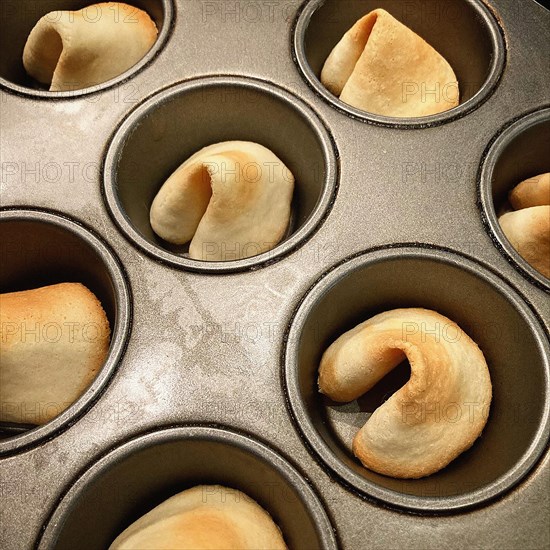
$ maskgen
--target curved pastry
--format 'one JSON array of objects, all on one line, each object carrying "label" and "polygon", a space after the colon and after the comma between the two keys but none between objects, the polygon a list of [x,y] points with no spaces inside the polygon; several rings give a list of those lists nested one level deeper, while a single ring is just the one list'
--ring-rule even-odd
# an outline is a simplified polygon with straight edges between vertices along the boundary
[{"label": "curved pastry", "polygon": [[327,349],[322,358],[319,374],[319,390],[337,402],[346,402],[356,399],[369,390],[390,371],[407,358],[411,367],[411,379],[373,413],[355,437],[353,443],[353,452],[367,468],[382,474],[398,478],[418,478],[430,475],[445,467],[460,454],[471,446],[481,433],[486,423],[492,396],[491,380],[484,356],[476,344],[452,321],[433,311],[413,308],[393,310],[377,315],[341,336]]},{"label": "curved pastry", "polygon": [[329,91],[350,105],[372,113],[395,117],[420,117],[442,112],[457,106],[459,102],[459,87],[454,71],[445,59],[430,45],[383,9],[376,9],[357,21],[334,48],[324,64],[321,75],[321,81]]},{"label": "curved pastry", "polygon": [[51,12],[42,17],[31,31],[23,50],[23,63],[27,73],[41,83],[50,85],[50,91],[77,90],[105,82],[123,73],[139,62],[150,49],[156,40],[158,32],[156,26],[147,13],[133,6],[117,2],[106,2],[92,5],[77,11],[59,11]]},{"label": "curved pastry", "polygon": [[524,181],[515,187],[511,192],[509,196],[510,203],[515,210],[520,210],[526,208],[546,205],[550,205],[550,173],[546,173],[531,178]]},{"label": "curved pastry", "polygon": [[74,283],[64,283],[26,291],[0,294],[0,325],[2,330],[0,345],[0,421],[21,423],[44,424],[62,412],[84,393],[102,366],[108,351],[110,330],[106,315],[95,295],[82,284]]},{"label": "curved pastry", "polygon": [[507,213],[499,218],[499,222],[506,237],[517,251],[529,264],[546,277],[550,279],[550,205],[537,206]]},{"label": "curved pastry", "polygon": [[272,249],[282,239],[289,224],[294,181],[294,177],[281,160],[268,149],[256,143],[239,141],[231,141],[208,146],[195,154],[182,164],[166,181],[153,201],[150,213],[150,223],[155,233],[166,241],[176,244],[184,244],[191,241],[189,252],[191,258],[212,261],[226,261],[254,256]]},{"label": "curved pastry", "polygon": [[239,491],[219,486],[197,486],[172,497],[149,512],[134,523],[115,539],[108,550],[281,550],[287,550],[279,529],[266,511],[247,495]]}]

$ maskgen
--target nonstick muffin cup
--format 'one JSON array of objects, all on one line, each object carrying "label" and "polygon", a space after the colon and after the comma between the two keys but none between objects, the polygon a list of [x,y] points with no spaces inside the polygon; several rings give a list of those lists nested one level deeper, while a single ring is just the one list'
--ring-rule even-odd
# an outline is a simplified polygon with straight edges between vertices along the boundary
[{"label": "nonstick muffin cup", "polygon": [[499,216],[512,209],[508,201],[508,195],[518,184],[527,179],[550,171],[550,161],[548,153],[550,149],[550,106],[526,115],[506,125],[490,144],[486,152],[480,171],[478,186],[479,203],[484,223],[495,245],[513,266],[529,280],[543,289],[550,290],[550,280],[528,263],[516,250],[506,237],[498,221]]},{"label": "nonstick muffin cup", "polygon": [[[271,262],[289,253],[308,239],[327,215],[336,192],[338,172],[337,157],[332,139],[323,124],[307,105],[284,90],[262,81],[237,77],[211,77],[194,80],[168,88],[151,98],[135,110],[120,126],[110,143],[105,162],[104,179],[104,192],[107,205],[114,220],[131,242],[158,260],[180,268],[211,273],[246,270]],[[154,234],[149,221],[149,212],[153,199],[166,179],[189,157],[204,147],[221,142],[235,140],[257,142],[275,153],[296,177],[290,225],[285,239],[271,250],[246,259],[222,262],[194,261],[187,254],[188,246],[174,247]]]},{"label": "nonstick muffin cup", "polygon": [[[103,15],[103,10],[117,9],[106,5],[92,7],[103,2],[90,0],[42,0],[38,2],[31,0],[6,0],[1,3],[0,32],[0,49],[3,53],[0,63],[0,86],[17,93],[31,96],[35,98],[64,99],[101,91],[125,81],[151,63],[159,53],[169,37],[174,11],[172,0],[128,0],[127,4],[146,11],[157,26],[158,36],[156,41],[144,57],[132,67],[120,75],[106,82],[82,89],[59,92],[51,92],[36,82],[26,73],[22,59],[24,47],[29,34],[41,17],[53,11],[64,10],[76,11],[85,8],[84,18],[91,23],[98,23]],[[132,19],[131,12],[126,18]]]},{"label": "nonstick muffin cup", "polygon": [[[220,427],[196,426],[182,426],[165,428],[139,436],[109,452],[98,460],[78,478],[65,494],[45,527],[37,546],[41,550],[53,548],[57,550],[105,550],[122,531],[148,511],[175,494],[198,485],[221,485],[226,488],[240,490],[260,504],[271,516],[280,529],[289,548],[319,550],[337,550],[337,542],[329,519],[314,490],[288,462],[268,446],[248,436]],[[227,491],[227,501],[235,498],[232,492]]]},{"label": "nonstick muffin cup", "polygon": [[[365,253],[339,265],[322,277],[304,298],[290,326],[284,358],[284,378],[291,413],[312,450],[328,468],[351,489],[389,504],[420,511],[439,512],[454,511],[487,502],[518,483],[538,460],[548,442],[550,399],[549,376],[550,347],[543,328],[535,315],[517,292],[490,271],[466,258],[446,251],[421,247],[404,246]],[[322,354],[337,337],[376,314],[393,309],[419,307],[436,311],[454,321],[479,345],[488,363],[493,389],[493,399],[487,424],[481,436],[472,447],[439,472],[420,480],[400,480],[381,475],[364,468],[351,452],[352,439],[374,410],[408,380],[406,365],[398,367],[362,398],[348,405],[333,403],[317,391],[318,370]],[[459,403],[457,409],[426,411],[426,417],[447,423],[451,431],[458,414],[468,414],[468,408]],[[440,338],[454,337],[442,327]]]},{"label": "nonstick muffin cup", "polygon": [[[491,96],[501,77],[506,61],[506,47],[503,34],[497,21],[487,6],[479,0],[421,0],[410,2],[395,0],[312,0],[305,3],[296,21],[293,40],[294,56],[299,69],[308,83],[318,95],[337,109],[356,119],[382,125],[410,128],[428,127],[451,121],[464,116],[478,107]],[[384,9],[423,38],[450,63],[458,79],[460,91],[460,104],[453,109],[437,114],[424,117],[404,118],[390,117],[367,112],[345,103],[329,92],[320,81],[321,70],[330,53],[346,32],[361,18],[371,11],[380,8]],[[457,87],[433,89],[420,82],[404,83],[404,101],[409,86],[425,95],[436,93],[443,102],[446,97],[455,97]]]},{"label": "nonstick muffin cup", "polygon": [[[78,282],[83,284],[96,295],[107,315],[111,330],[111,339],[109,351],[103,366],[85,393],[63,412],[46,424],[36,427],[31,420],[38,411],[34,408],[20,412],[22,418],[27,420],[24,424],[0,424],[0,455],[13,453],[50,438],[76,421],[99,397],[113,375],[122,356],[130,333],[131,315],[131,305],[130,290],[120,263],[108,245],[77,222],[52,212],[24,209],[0,210],[0,255],[2,267],[0,275],[0,291],[4,293],[32,289],[65,282]],[[22,336],[32,342],[53,337],[48,332],[46,327],[27,326],[18,328]],[[23,403],[2,403],[2,406],[25,408]],[[59,406],[52,402],[51,407]]]}]

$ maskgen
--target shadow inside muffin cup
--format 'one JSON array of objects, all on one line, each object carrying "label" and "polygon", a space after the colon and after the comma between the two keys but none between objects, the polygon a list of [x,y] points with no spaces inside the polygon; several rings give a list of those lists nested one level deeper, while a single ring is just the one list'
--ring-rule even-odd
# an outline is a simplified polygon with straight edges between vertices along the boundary
[{"label": "shadow inside muffin cup", "polygon": [[[281,89],[261,81],[237,77],[210,77],[190,81],[164,90],[143,104],[126,119],[116,133],[109,147],[105,161],[104,188],[108,207],[117,224],[132,242],[159,260],[176,266],[198,271],[220,272],[242,270],[268,262],[291,251],[309,236],[327,214],[336,189],[337,163],[332,141],[326,129],[310,108],[295,97]],[[205,261],[189,259],[188,245],[174,247],[154,234],[149,220],[151,203],[165,181],[185,160],[204,147],[221,142],[234,140],[255,142],[271,150],[285,164],[295,177],[295,182],[290,225],[283,240],[268,252],[254,254],[261,243],[247,243],[243,245],[252,257],[243,260],[232,259],[233,243],[205,243],[205,247],[222,247],[228,262],[207,262],[209,249],[204,250]],[[258,170],[270,170],[261,165]]]},{"label": "shadow inside muffin cup", "polygon": [[168,37],[173,11],[172,0],[127,0],[123,2],[147,12],[156,25],[159,33],[152,47],[140,61],[122,74],[108,81],[86,88],[60,92],[50,92],[47,86],[35,80],[27,74],[23,64],[23,50],[29,34],[40,18],[53,11],[74,11],[89,7],[85,14],[85,21],[96,22],[101,18],[102,9],[113,9],[105,6],[94,8],[90,6],[102,3],[102,0],[40,0],[3,0],[0,4],[0,50],[3,54],[0,58],[0,85],[17,92],[39,97],[75,97],[88,93],[102,90],[123,81],[146,65],[156,56]]},{"label": "shadow inside muffin cup", "polygon": [[[159,430],[136,438],[112,451],[89,467],[68,491],[52,514],[38,543],[38,549],[74,550],[105,550],[121,532],[146,513],[175,494],[198,485],[220,485],[226,488],[240,490],[266,510],[280,529],[288,547],[327,550],[337,550],[337,545],[330,521],[316,494],[292,466],[267,446],[249,437],[225,429],[200,426],[187,426]],[[235,494],[230,490],[223,496],[228,503],[235,501]],[[204,491],[204,503],[208,502],[208,490]]]},{"label": "shadow inside muffin cup", "polygon": [[[296,24],[294,42],[296,61],[303,74],[316,91],[336,107],[357,118],[381,124],[417,127],[438,124],[465,115],[485,101],[499,81],[505,62],[505,44],[497,22],[487,7],[479,0],[417,0],[413,2],[405,2],[401,0],[312,0],[303,7]],[[343,36],[359,19],[378,8],[384,9],[427,42],[448,61],[458,79],[460,91],[460,105],[450,110],[434,115],[414,118],[390,117],[367,112],[349,105],[330,93],[320,81],[322,68],[330,53]],[[421,82],[403,83],[403,101],[409,92],[421,93],[421,97],[431,97],[435,92],[442,102],[453,100],[456,95],[456,85],[444,86],[440,89],[433,89]]]},{"label": "shadow inside muffin cup", "polygon": [[[291,411],[299,428],[321,460],[347,484],[356,490],[390,504],[416,510],[436,512],[455,510],[479,504],[495,497],[517,483],[535,463],[547,444],[549,428],[549,365],[550,351],[547,336],[532,312],[513,290],[485,269],[462,257],[444,251],[404,247],[366,253],[339,266],[320,281],[305,298],[291,323],[285,355],[285,379]],[[479,345],[488,363],[493,389],[493,399],[487,425],[473,446],[437,473],[422,479],[394,479],[366,469],[351,452],[352,439],[374,410],[407,381],[410,372],[408,364],[403,364],[357,401],[347,404],[333,403],[318,392],[317,379],[322,354],[338,337],[376,314],[398,308],[419,307],[434,310],[455,322]],[[420,412],[430,421],[445,422],[451,431],[459,415],[467,414],[476,404],[456,404],[446,407],[436,405],[432,409]],[[453,332],[441,327],[439,338],[453,338]]]},{"label": "shadow inside muffin cup", "polygon": [[509,193],[519,184],[529,178],[550,172],[550,161],[548,153],[550,149],[550,107],[531,113],[508,125],[490,146],[484,158],[480,173],[479,184],[479,195],[486,224],[497,241],[499,250],[503,250],[505,254],[512,263],[517,268],[533,282],[544,289],[550,290],[550,280],[535,269],[521,257],[506,237],[500,226],[498,218],[507,212],[513,210],[508,200]]},{"label": "shadow inside muffin cup", "polygon": [[[90,386],[80,398],[62,413],[46,424],[37,426],[34,420],[41,411],[37,410],[38,404],[10,403],[2,402],[0,406],[15,409],[21,416],[22,423],[0,423],[0,454],[12,452],[49,437],[83,413],[97,398],[113,373],[124,349],[126,340],[129,334],[130,310],[129,290],[117,259],[105,244],[78,224],[58,215],[42,211],[13,209],[0,211],[0,292],[4,293],[35,289],[45,286],[69,282],[81,283],[94,293],[100,302],[108,318],[111,334],[109,351],[103,366]],[[37,326],[30,321],[28,326],[14,327],[29,343],[54,340],[68,327],[57,327],[52,336],[48,326]],[[47,405],[62,410],[61,404],[52,403]]]}]

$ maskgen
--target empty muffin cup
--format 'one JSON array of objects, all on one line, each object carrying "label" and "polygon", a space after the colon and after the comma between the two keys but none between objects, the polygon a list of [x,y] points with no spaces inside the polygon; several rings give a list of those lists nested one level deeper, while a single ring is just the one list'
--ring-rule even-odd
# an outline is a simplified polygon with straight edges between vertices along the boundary
[{"label": "empty muffin cup", "polygon": [[[44,411],[39,410],[40,404],[2,402],[1,406],[13,410],[22,421],[14,424],[0,423],[0,454],[12,453],[50,438],[75,421],[89,409],[105,388],[123,354],[129,334],[131,309],[129,288],[118,260],[108,245],[78,223],[60,215],[43,211],[19,209],[0,210],[0,255],[2,266],[0,277],[0,289],[2,293],[28,290],[60,283],[81,283],[94,293],[100,302],[108,318],[111,334],[109,351],[102,367],[89,387],[72,405],[64,409],[65,404],[48,403],[48,417],[52,409],[59,409],[60,414],[47,423],[37,426],[36,418],[41,417]],[[39,326],[35,323],[19,327],[2,327],[3,331],[17,331],[21,338],[33,343],[57,341],[67,335],[61,331],[71,331],[70,318],[66,326]],[[95,333],[91,330],[89,337],[93,338]]]},{"label": "empty muffin cup", "polygon": [[[83,9],[83,20],[89,23],[98,24],[102,17],[113,17],[116,23],[138,23],[138,19],[131,9],[123,11],[114,6],[94,0],[43,0],[39,2],[31,0],[7,0],[1,4],[0,31],[0,49],[3,53],[0,63],[0,86],[15,92],[38,98],[59,98],[78,97],[88,93],[101,91],[118,84],[122,83],[149,64],[158,54],[164,45],[170,33],[173,15],[173,7],[172,0],[128,0],[123,3],[145,11],[156,25],[158,32],[156,40],[147,53],[133,66],[116,77],[86,88],[54,92],[48,91],[47,86],[38,82],[28,75],[23,64],[23,51],[31,30],[43,16],[56,11],[75,11]],[[59,55],[63,44],[59,38]],[[56,16],[51,16],[54,24]]]},{"label": "empty muffin cup", "polygon": [[[505,64],[506,52],[503,34],[495,18],[486,5],[481,0],[419,0],[415,2],[404,2],[396,0],[312,0],[306,2],[297,19],[294,31],[294,57],[300,71],[314,91],[336,108],[356,119],[382,125],[409,128],[430,127],[462,117],[481,105],[492,93],[499,81]],[[384,9],[426,41],[450,64],[458,80],[460,92],[460,104],[452,109],[436,114],[420,117],[400,118],[370,113],[347,104],[327,90],[320,80],[322,68],[330,53],[343,36],[357,21],[370,12],[379,8]],[[436,97],[436,103],[450,101],[456,97],[456,84],[432,86],[425,82],[403,82],[403,102],[412,94],[420,95],[421,102]]]},{"label": "empty muffin cup", "polygon": [[[484,267],[460,255],[443,250],[419,246],[405,245],[364,253],[337,266],[320,279],[305,296],[291,322],[284,354],[284,378],[290,411],[299,429],[320,461],[346,485],[368,497],[373,497],[391,505],[422,511],[434,512],[455,511],[487,502],[516,485],[537,462],[548,442],[550,410],[550,347],[547,334],[535,314],[516,291]],[[319,393],[317,383],[319,365],[324,352],[338,337],[376,314],[393,309],[419,307],[436,311],[458,324],[480,347],[488,364],[493,388],[493,398],[487,423],[481,435],[472,446],[439,472],[420,479],[398,479],[378,474],[365,468],[350,450],[353,437],[380,405],[407,382],[411,372],[408,363],[401,364],[362,397],[348,404],[335,404]],[[459,415],[469,414],[476,403],[437,408],[437,404],[424,411],[416,411],[430,422],[447,423],[451,431]],[[450,326],[441,328],[439,337],[451,339],[457,335]]]},{"label": "empty muffin cup", "polygon": [[[210,77],[190,81],[170,87],[152,97],[136,109],[119,127],[109,145],[104,168],[104,194],[108,208],[116,223],[131,242],[158,260],[179,268],[212,273],[246,270],[268,263],[289,253],[309,238],[328,213],[336,192],[338,166],[333,142],[324,125],[310,108],[295,96],[266,82],[240,77]],[[248,258],[231,260],[230,242],[224,255],[229,261],[207,261],[190,259],[188,245],[174,246],[162,240],[154,233],[150,223],[150,211],[153,200],[166,179],[189,157],[204,147],[221,142],[234,140],[255,142],[272,151],[288,168],[295,178],[290,224],[282,241],[269,251],[254,254],[256,242],[246,243]],[[213,247],[222,247],[224,243],[212,242]]]},{"label": "empty muffin cup", "polygon": [[288,547],[327,550],[337,550],[337,543],[330,521],[315,491],[288,462],[268,446],[249,436],[218,427],[196,426],[183,426],[162,429],[137,437],[111,451],[91,465],[63,496],[47,523],[38,543],[38,549],[74,550],[105,550],[121,532],[143,515],[170,497],[184,490],[200,485],[220,485],[228,489],[227,500],[234,498],[231,489],[240,490],[266,510],[280,529]]},{"label": "empty muffin cup", "polygon": [[550,290],[550,280],[534,268],[519,254],[506,237],[500,225],[498,218],[511,208],[508,199],[509,192],[523,181],[550,171],[550,161],[547,154],[550,149],[550,108],[545,108],[520,118],[507,125],[492,141],[483,158],[478,181],[478,196],[484,224],[496,246],[513,266],[533,283],[546,290]]}]

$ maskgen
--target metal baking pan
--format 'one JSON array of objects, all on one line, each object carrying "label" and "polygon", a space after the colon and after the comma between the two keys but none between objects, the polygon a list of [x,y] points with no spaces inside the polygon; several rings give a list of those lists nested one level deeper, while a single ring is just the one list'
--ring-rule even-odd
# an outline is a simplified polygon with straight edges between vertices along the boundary
[{"label": "metal baking pan", "polygon": [[[514,183],[549,169],[550,87],[550,12],[531,0],[272,0],[131,0],[151,14],[161,31],[154,49],[135,67],[111,82],[83,91],[49,93],[25,77],[20,54],[29,31],[40,16],[54,9],[78,9],[91,2],[72,0],[0,0],[1,197],[0,228],[0,292],[69,280],[82,280],[100,297],[114,332],[107,363],[87,393],[51,423],[34,427],[32,410],[25,410],[26,425],[0,425],[1,548],[103,548],[129,523],[168,496],[197,483],[220,483],[248,492],[274,516],[292,549],[548,548],[550,373],[550,283],[518,256],[499,229],[497,218]],[[381,402],[407,379],[405,364],[366,397],[344,407],[325,400],[315,391],[315,373],[321,353],[334,338],[368,316],[393,307],[431,307],[458,322],[481,346],[489,362],[495,395],[487,428],[475,445],[444,470],[423,480],[398,481],[366,471],[352,456],[348,447],[355,431]],[[236,262],[208,263],[190,259],[185,248],[170,248],[154,237],[147,223],[148,206],[162,181],[191,153],[208,144],[228,139],[249,139],[270,147],[297,176],[292,222],[284,241],[269,253]],[[461,84],[462,102],[455,110],[422,119],[398,120],[357,111],[327,93],[317,80],[322,62],[339,38],[360,16],[377,7],[385,8],[434,45],[452,63]],[[441,411],[441,421],[451,421],[456,411]]]}]

